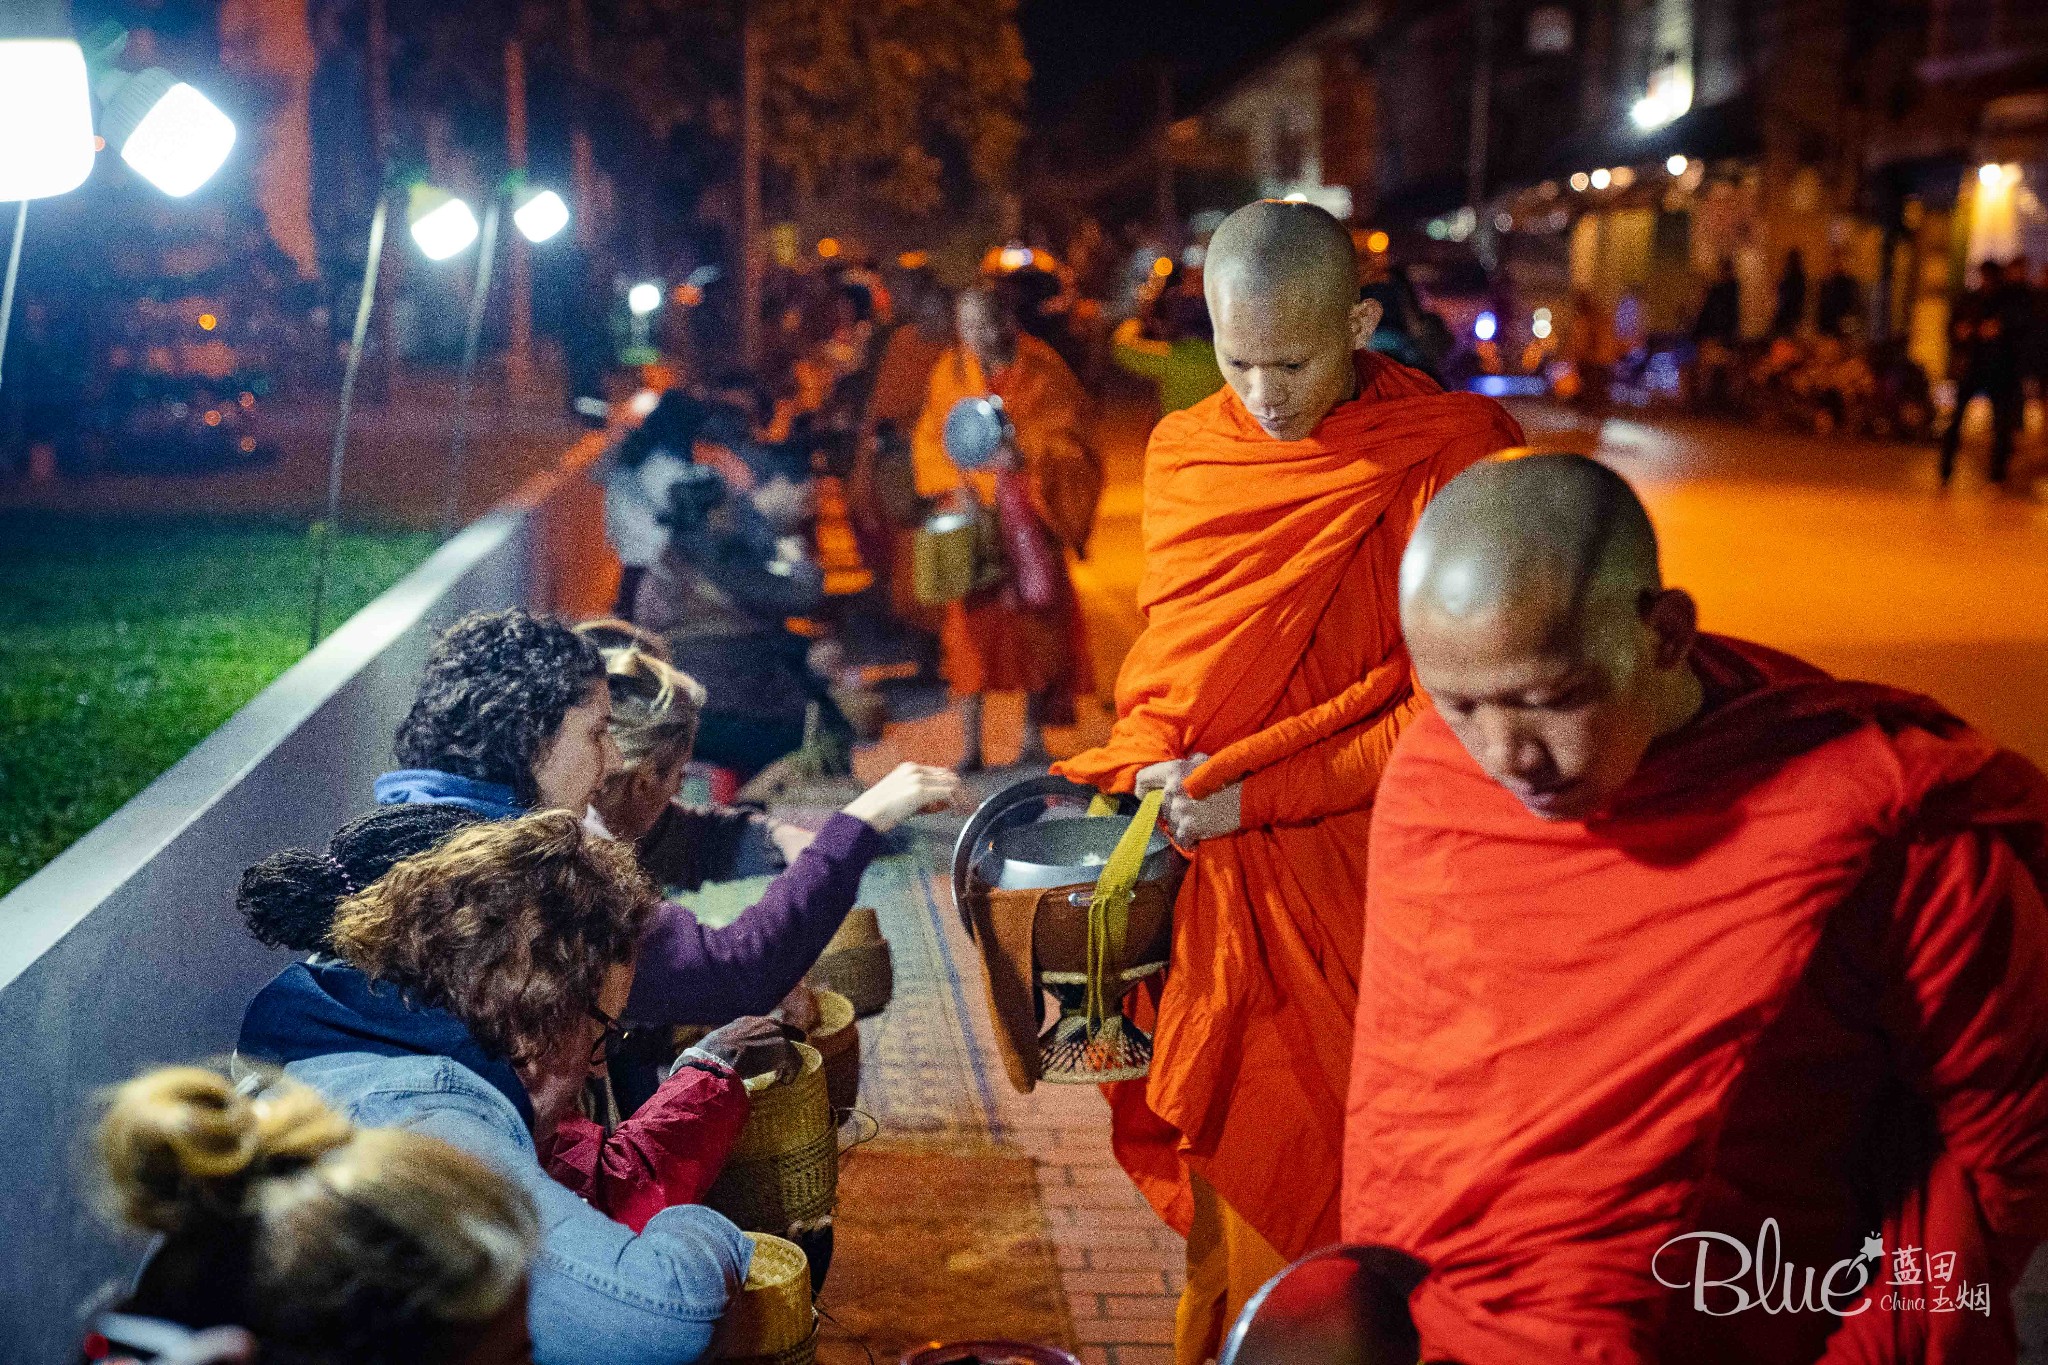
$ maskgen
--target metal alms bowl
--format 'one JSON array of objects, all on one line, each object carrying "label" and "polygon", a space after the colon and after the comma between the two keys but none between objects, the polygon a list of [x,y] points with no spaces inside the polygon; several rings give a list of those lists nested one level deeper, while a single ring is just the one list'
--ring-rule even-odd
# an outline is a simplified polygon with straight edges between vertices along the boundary
[{"label": "metal alms bowl", "polygon": [[[1094,883],[1130,823],[1127,818],[1111,816],[1053,819],[1004,831],[996,836],[984,866],[992,875],[987,878],[997,889],[1037,889]],[[1175,856],[1167,838],[1155,831],[1150,839],[1139,877],[1141,884],[1168,876]]]},{"label": "metal alms bowl", "polygon": [[949,410],[943,427],[942,440],[947,453],[957,467],[963,470],[976,470],[986,465],[1000,447],[1013,436],[1013,429],[999,397],[962,397]]}]

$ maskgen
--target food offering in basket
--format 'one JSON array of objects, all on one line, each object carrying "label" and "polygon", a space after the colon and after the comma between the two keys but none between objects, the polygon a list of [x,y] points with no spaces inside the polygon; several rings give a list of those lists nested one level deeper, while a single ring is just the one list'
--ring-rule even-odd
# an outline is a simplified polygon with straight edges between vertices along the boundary
[{"label": "food offering in basket", "polygon": [[861,1042],[855,1008],[849,999],[836,991],[822,989],[815,992],[817,1022],[808,1031],[808,1041],[821,1054],[828,1096],[835,1120],[841,1120],[856,1107],[861,1073]]},{"label": "food offering in basket", "polygon": [[[1159,795],[1119,804],[1058,777],[1028,779],[990,797],[969,821],[955,847],[953,873],[956,901],[982,960],[1000,1056],[1014,1088],[1027,1093],[1039,1082],[1092,1083],[1141,1077],[1149,1071],[1152,1040],[1123,1013],[1122,1002],[1133,985],[1163,971],[1170,949],[1171,906],[1186,864],[1157,829]],[[1051,992],[1060,1012],[1047,1028],[1043,993]]]},{"label": "food offering in basket", "polygon": [[754,1245],[746,1282],[728,1308],[719,1328],[719,1359],[751,1365],[811,1365],[815,1361],[818,1326],[808,1261],[802,1249],[788,1240],[758,1232],[747,1233]]}]

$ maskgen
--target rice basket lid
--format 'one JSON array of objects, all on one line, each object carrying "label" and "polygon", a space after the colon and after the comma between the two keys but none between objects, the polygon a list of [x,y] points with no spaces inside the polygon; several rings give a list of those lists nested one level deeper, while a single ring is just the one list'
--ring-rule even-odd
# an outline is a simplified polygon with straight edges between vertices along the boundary
[{"label": "rice basket lid", "polygon": [[818,988],[815,992],[820,1019],[817,1028],[812,1031],[812,1042],[823,1051],[856,1022],[856,1012],[852,1001],[842,993],[826,988]]},{"label": "rice basket lid", "polygon": [[877,912],[869,907],[858,907],[850,912],[838,931],[828,943],[826,952],[852,947],[882,944],[887,942],[880,930]]},{"label": "rice basket lid", "polygon": [[806,1340],[815,1325],[808,1260],[796,1243],[768,1234],[750,1231],[745,1234],[754,1244],[748,1275],[742,1289],[728,1307],[723,1326],[722,1353],[728,1356],[772,1355]]}]

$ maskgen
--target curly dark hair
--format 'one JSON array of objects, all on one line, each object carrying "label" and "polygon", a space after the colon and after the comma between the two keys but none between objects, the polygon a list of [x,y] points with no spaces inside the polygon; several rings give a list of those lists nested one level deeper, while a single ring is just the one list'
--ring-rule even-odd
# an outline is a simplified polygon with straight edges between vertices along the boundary
[{"label": "curly dark hair", "polygon": [[404,804],[383,807],[346,825],[334,835],[326,850],[284,849],[243,872],[235,902],[253,936],[267,945],[302,952],[329,952],[328,935],[339,903],[355,891],[373,884],[399,861],[431,849],[454,831],[485,819],[476,812],[454,805]]},{"label": "curly dark hair", "polygon": [[447,1009],[461,1019],[485,1047],[521,1065],[549,1056],[598,999],[606,972],[633,959],[643,931],[658,905],[658,894],[639,869],[630,845],[588,833],[573,814],[551,810],[463,830],[431,851],[397,863],[378,883],[344,901],[329,935],[335,951],[372,977],[390,982],[423,1004]]},{"label": "curly dark hair", "polygon": [[606,678],[605,664],[597,647],[556,619],[515,609],[464,616],[439,637],[429,657],[416,701],[396,732],[395,755],[401,767],[435,769],[511,787],[521,805],[532,806],[539,800],[532,773],[571,710]]}]

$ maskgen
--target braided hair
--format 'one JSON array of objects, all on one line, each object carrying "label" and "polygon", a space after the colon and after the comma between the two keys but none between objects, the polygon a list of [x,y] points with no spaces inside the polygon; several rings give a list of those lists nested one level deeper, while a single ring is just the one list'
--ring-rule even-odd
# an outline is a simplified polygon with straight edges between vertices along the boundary
[{"label": "braided hair", "polygon": [[338,830],[325,851],[287,849],[244,871],[235,902],[251,933],[266,945],[301,952],[330,952],[329,934],[339,903],[376,882],[401,860],[431,850],[456,831],[485,818],[467,808],[451,805],[406,804],[382,807]]}]

